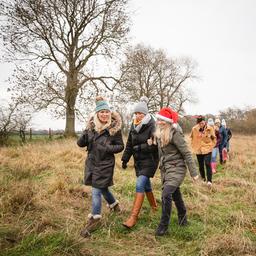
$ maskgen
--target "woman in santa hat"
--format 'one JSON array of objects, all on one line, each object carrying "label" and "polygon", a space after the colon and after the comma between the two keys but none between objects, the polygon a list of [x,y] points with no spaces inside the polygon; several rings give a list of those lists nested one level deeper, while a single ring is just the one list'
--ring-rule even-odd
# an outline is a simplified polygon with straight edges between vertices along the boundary
[{"label": "woman in santa hat", "polygon": [[156,236],[162,236],[167,233],[171,215],[172,201],[173,200],[176,206],[178,213],[178,224],[182,226],[187,224],[186,208],[180,191],[180,187],[186,175],[186,165],[188,166],[191,177],[196,181],[198,178],[196,167],[192,155],[188,147],[181,129],[177,123],[179,115],[170,108],[162,108],[156,116],[157,118],[157,126],[156,135],[160,160],[160,165],[162,185],[162,213],[160,222],[156,230]]}]

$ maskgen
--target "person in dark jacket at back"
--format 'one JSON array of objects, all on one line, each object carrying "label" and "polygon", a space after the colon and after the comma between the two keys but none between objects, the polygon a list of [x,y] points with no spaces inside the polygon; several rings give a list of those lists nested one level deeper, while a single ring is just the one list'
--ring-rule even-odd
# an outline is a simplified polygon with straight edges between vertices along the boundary
[{"label": "person in dark jacket at back", "polygon": [[222,126],[224,126],[226,130],[227,134],[227,146],[226,144],[227,152],[231,151],[230,150],[230,140],[232,137],[232,133],[230,128],[228,128],[226,123],[225,119],[222,119]]},{"label": "person in dark jacket at back", "polygon": [[223,164],[223,149],[226,148],[227,144],[227,133],[226,129],[221,123],[220,119],[218,118],[216,118],[215,121],[215,126],[216,124],[219,128],[219,133],[220,139],[219,148],[220,164]]},{"label": "person in dark jacket at back", "polygon": [[92,212],[88,215],[89,220],[85,228],[81,232],[81,236],[86,237],[90,236],[91,233],[100,226],[102,199],[102,195],[107,202],[110,209],[111,210],[119,212],[120,210],[118,202],[108,188],[113,185],[113,178],[115,162],[115,158],[114,154],[121,152],[124,148],[121,132],[121,126],[122,124],[120,115],[116,112],[111,112],[108,102],[102,97],[98,96],[96,99],[96,106],[94,115],[90,119],[86,129],[78,140],[77,143],[79,147],[87,147],[88,154],[85,164],[85,169],[84,184],[87,185],[92,186]]},{"label": "person in dark jacket at back", "polygon": [[131,126],[127,141],[125,150],[122,157],[122,167],[125,169],[132,155],[134,159],[135,170],[137,179],[136,180],[136,192],[132,210],[130,216],[123,224],[126,228],[132,228],[136,224],[140,210],[142,206],[144,199],[144,194],[146,194],[149,203],[153,210],[156,210],[157,206],[155,198],[153,194],[152,189],[150,178],[154,176],[155,173],[158,166],[158,153],[157,146],[153,144],[153,135],[155,131],[155,121],[153,117],[149,114],[147,105],[148,99],[144,95],[136,105],[134,109],[135,117]]}]

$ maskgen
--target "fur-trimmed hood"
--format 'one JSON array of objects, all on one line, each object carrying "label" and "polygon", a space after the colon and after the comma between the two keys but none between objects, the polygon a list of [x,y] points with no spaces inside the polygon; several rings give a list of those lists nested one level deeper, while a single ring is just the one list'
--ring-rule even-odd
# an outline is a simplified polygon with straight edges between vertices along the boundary
[{"label": "fur-trimmed hood", "polygon": [[[114,136],[120,129],[121,131],[122,124],[122,120],[120,114],[114,111],[112,112],[111,113],[111,123],[109,127],[107,128],[109,132],[110,136]],[[92,131],[93,130],[95,129],[94,116],[91,116],[87,124],[87,129]]]}]

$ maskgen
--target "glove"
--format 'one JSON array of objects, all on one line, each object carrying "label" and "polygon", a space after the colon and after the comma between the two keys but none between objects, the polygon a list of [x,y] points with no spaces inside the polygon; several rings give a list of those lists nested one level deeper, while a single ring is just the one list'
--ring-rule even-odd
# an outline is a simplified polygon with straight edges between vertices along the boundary
[{"label": "glove", "polygon": [[124,162],[123,160],[122,165],[122,169],[126,169],[127,167],[127,162]]},{"label": "glove", "polygon": [[151,138],[147,140],[147,143],[150,147],[153,143],[153,139]]}]

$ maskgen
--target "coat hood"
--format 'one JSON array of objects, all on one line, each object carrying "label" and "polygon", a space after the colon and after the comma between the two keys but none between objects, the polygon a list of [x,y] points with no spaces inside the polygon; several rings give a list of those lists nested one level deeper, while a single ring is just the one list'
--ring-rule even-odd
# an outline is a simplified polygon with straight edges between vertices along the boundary
[{"label": "coat hood", "polygon": [[[107,128],[111,136],[115,135],[120,129],[121,131],[122,124],[122,120],[120,114],[114,111],[112,112],[111,113],[111,123],[109,127]],[[87,125],[87,129],[92,131],[93,129],[94,131],[95,125],[94,120],[94,116],[91,116],[89,120]]]}]

